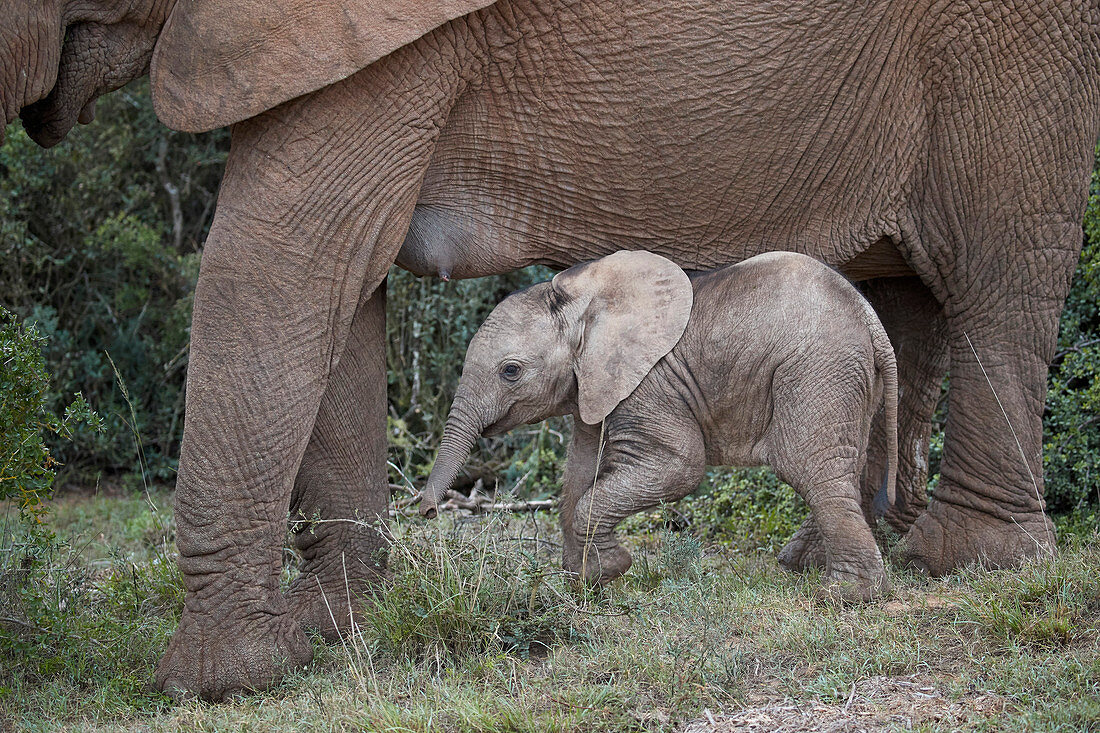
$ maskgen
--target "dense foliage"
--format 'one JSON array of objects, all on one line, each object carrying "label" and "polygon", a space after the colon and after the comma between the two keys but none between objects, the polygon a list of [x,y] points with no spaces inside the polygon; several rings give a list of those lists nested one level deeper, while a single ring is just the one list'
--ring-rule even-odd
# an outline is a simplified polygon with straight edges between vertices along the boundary
[{"label": "dense foliage", "polygon": [[1085,222],[1085,244],[1061,320],[1057,355],[1050,373],[1046,412],[1044,416],[1044,465],[1048,506],[1054,512],[1064,512],[1088,505],[1100,506],[1100,178],[1099,169],[1094,172]]},{"label": "dense foliage", "polygon": [[12,314],[0,307],[0,499],[14,499],[24,521],[40,522],[45,512],[43,501],[51,494],[57,461],[52,457],[44,441],[44,434],[51,434],[70,439],[77,424],[86,423],[95,431],[102,430],[101,421],[78,392],[61,417],[48,410],[46,404],[49,394],[49,380],[41,350],[45,340],[33,326],[24,328]]},{"label": "dense foliage", "polygon": [[47,406],[56,413],[72,393],[80,390],[104,417],[105,431],[56,446],[56,454],[75,479],[93,483],[97,473],[130,473],[138,469],[141,452],[158,478],[172,480],[181,430],[191,297],[197,272],[199,250],[212,214],[228,138],[225,132],[199,136],[171,132],[158,123],[152,111],[145,82],[140,82],[101,100],[96,124],[74,130],[65,142],[50,150],[41,150],[14,124],[0,150],[0,303],[36,326],[45,339],[44,353],[53,384]]}]

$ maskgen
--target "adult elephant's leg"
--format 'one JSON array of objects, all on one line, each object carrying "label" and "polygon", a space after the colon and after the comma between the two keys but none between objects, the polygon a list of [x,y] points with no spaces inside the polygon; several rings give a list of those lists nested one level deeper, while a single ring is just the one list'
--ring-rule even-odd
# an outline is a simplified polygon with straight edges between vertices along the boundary
[{"label": "adult elephant's leg", "polygon": [[[351,78],[236,126],[215,222],[205,247],[194,309],[185,430],[176,495],[179,561],[187,591],[181,622],[156,672],[161,689],[188,691],[216,699],[234,691],[266,687],[286,669],[309,659],[309,645],[279,588],[282,542],[294,484],[330,384],[334,398],[346,388],[339,369],[354,324],[380,317],[381,300],[363,302],[380,284],[404,237],[434,142],[458,87],[459,64],[444,54],[445,39],[434,37],[428,54],[414,44]],[[357,489],[335,487],[333,495],[371,496],[362,513],[368,515],[385,498],[385,481]],[[382,343],[369,336],[357,349],[382,353]],[[380,440],[375,426],[362,439],[369,446]],[[357,474],[355,467],[331,471],[330,476]],[[383,381],[362,387],[385,394]],[[366,409],[377,408],[380,397],[373,392]]]},{"label": "adult elephant's leg", "polygon": [[927,506],[928,461],[933,415],[941,394],[942,382],[948,368],[947,329],[941,306],[919,279],[914,277],[873,280],[862,284],[861,289],[878,313],[894,348],[898,371],[899,392],[898,409],[898,454],[896,501],[884,513],[873,505],[887,470],[886,431],[881,410],[876,416],[872,429],[868,462],[862,481],[862,500],[865,513],[872,522],[880,515],[898,532],[905,533]]},{"label": "adult elephant's leg", "polygon": [[1054,551],[1052,524],[1043,512],[1042,427],[1047,368],[1056,344],[1058,321],[1082,241],[1082,222],[1099,123],[1093,109],[1076,101],[1098,94],[1096,75],[1083,72],[1078,62],[1095,44],[1085,25],[1053,26],[1046,5],[1014,4],[1014,26],[1040,29],[1038,38],[1004,36],[991,45],[976,43],[997,21],[983,5],[966,28],[950,48],[964,55],[964,63],[932,64],[928,81],[929,137],[921,159],[922,173],[910,197],[910,221],[902,221],[902,244],[907,260],[943,306],[948,328],[950,379],[941,479],[926,512],[917,518],[905,538],[904,554],[917,566],[938,575],[977,560],[1001,568]]},{"label": "adult elephant's leg", "polygon": [[385,539],[389,493],[378,488],[386,485],[387,444],[385,430],[386,384],[385,350],[378,348],[385,334],[384,285],[362,301],[353,321],[343,356],[330,377],[295,484],[290,507],[295,543],[303,557],[300,575],[290,587],[287,597],[291,612],[307,630],[316,631],[332,641],[349,628],[360,600],[384,569],[387,546]]},{"label": "adult elephant's leg", "polygon": [[[916,519],[904,540],[902,555],[915,566],[937,576],[977,560],[991,567],[1011,567],[1030,557],[1054,552],[1053,523],[1044,515],[1041,436],[1047,365],[1055,344],[1058,318],[1066,288],[1052,287],[1055,292],[1040,295],[992,278],[989,287],[1002,294],[989,309],[948,316],[951,378],[940,482],[926,512]],[[1018,261],[1013,268],[1018,276],[1031,270],[1027,263]],[[1050,253],[1067,269],[1071,258]],[[1052,278],[1062,284],[1067,278],[1060,273]]]}]

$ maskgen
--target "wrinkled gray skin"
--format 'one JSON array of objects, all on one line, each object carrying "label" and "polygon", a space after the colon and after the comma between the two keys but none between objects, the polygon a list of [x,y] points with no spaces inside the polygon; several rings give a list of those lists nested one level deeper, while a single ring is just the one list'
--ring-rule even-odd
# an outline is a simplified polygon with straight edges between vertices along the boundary
[{"label": "wrinkled gray skin", "polygon": [[[589,424],[580,406],[585,390],[605,391],[609,387],[584,372],[593,361],[624,379],[620,361],[631,361],[639,350],[624,342],[644,326],[639,316],[662,306],[647,295],[620,292],[619,283],[643,280],[628,256],[617,267],[596,269],[583,265],[506,298],[491,314],[471,342],[435,464],[423,493],[421,513],[433,517],[441,494],[452,484],[478,437],[559,415],[573,415],[574,437],[569,449],[561,500],[564,568],[591,585],[622,576],[632,562],[613,530],[627,516],[694,492],[707,465],[770,466],[808,502],[822,537],[826,590],[846,600],[867,600],[889,587],[882,560],[861,507],[860,481],[872,419],[885,399],[886,424],[895,423],[896,371],[892,347],[872,308],[844,278],[814,259],[794,253],[768,253],[691,279],[695,302],[682,337],[605,417],[603,457],[597,458],[602,426]],[[893,476],[879,476],[884,495],[893,495]],[[610,325],[605,324],[615,307],[631,314]],[[591,336],[603,328],[614,334]]]},{"label": "wrinkled gray skin", "polygon": [[[350,77],[237,124],[195,297],[184,438],[177,487],[178,546],[187,592],[181,623],[156,674],[161,688],[215,699],[237,690],[261,688],[310,657],[305,627],[331,634],[350,625],[345,576],[354,595],[371,587],[385,543],[379,532],[337,520],[298,535],[305,571],[287,596],[278,591],[287,512],[336,520],[384,517],[387,503],[382,281],[395,258],[418,273],[474,277],[540,262],[563,267],[611,252],[608,242],[662,253],[688,269],[711,269],[772,249],[802,249],[867,285],[869,295],[898,346],[901,429],[899,509],[887,516],[905,536],[910,562],[936,575],[975,560],[1006,567],[1052,548],[1051,525],[1042,513],[1041,428],[1046,368],[1055,346],[1057,321],[1082,239],[1081,222],[1100,115],[1100,7],[1087,0],[972,0],[747,2],[504,0],[446,24]],[[172,1],[10,0],[0,12],[0,106],[8,123],[20,112],[31,135],[44,145],[59,141],[98,95],[142,73]],[[923,485],[933,398],[949,361],[952,384],[940,481],[934,501],[924,508]],[[821,558],[817,528],[809,526],[791,562],[810,564]],[[912,327],[914,312],[931,328]]]}]

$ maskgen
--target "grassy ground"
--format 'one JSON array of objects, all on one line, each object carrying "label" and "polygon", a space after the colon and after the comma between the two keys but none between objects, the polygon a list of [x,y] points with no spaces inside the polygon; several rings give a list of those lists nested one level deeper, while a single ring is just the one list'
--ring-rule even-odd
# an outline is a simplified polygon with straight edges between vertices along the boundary
[{"label": "grassy ground", "polygon": [[[817,577],[785,574],[755,540],[726,535],[700,540],[691,531],[669,532],[653,521],[637,520],[629,533],[636,564],[624,580],[602,593],[579,598],[563,587],[557,568],[557,541],[550,516],[447,517],[437,523],[401,522],[391,557],[393,581],[372,603],[363,623],[341,646],[315,642],[316,660],[272,691],[220,705],[191,702],[176,705],[147,686],[155,663],[174,626],[182,596],[171,555],[172,523],[168,497],[63,497],[51,518],[62,543],[33,570],[12,560],[19,543],[0,508],[0,602],[0,730],[196,730],[591,731],[878,730],[1100,730],[1100,537],[1087,525],[1066,529],[1060,556],[1008,572],[972,570],[932,581],[895,569],[892,598],[860,606],[837,606],[816,597]],[[15,583],[18,568],[35,573],[34,583]]]}]

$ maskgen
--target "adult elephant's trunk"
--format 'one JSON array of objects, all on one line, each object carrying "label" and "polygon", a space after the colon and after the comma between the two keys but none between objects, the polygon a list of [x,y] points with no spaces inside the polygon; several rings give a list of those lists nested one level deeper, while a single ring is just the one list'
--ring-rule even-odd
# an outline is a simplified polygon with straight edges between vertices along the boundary
[{"label": "adult elephant's trunk", "polygon": [[438,503],[444,492],[451,487],[460,469],[468,458],[476,440],[481,434],[486,424],[479,410],[475,409],[464,392],[460,387],[447,419],[437,456],[422,495],[419,513],[430,519],[436,516]]}]

